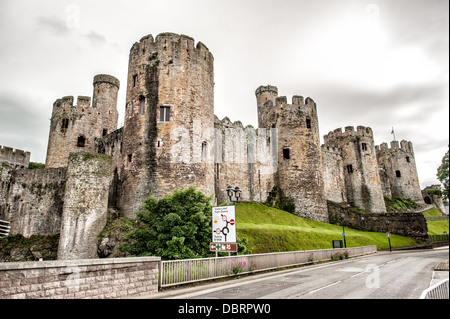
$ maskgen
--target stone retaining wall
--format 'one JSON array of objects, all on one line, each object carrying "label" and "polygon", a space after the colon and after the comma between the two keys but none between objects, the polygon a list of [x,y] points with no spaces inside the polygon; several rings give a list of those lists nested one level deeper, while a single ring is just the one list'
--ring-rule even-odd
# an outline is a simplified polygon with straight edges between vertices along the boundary
[{"label": "stone retaining wall", "polygon": [[0,263],[0,299],[106,299],[135,297],[143,294],[147,295],[158,291],[158,278],[160,257],[137,257],[133,258],[92,259],[76,260],[31,262],[5,263]]}]

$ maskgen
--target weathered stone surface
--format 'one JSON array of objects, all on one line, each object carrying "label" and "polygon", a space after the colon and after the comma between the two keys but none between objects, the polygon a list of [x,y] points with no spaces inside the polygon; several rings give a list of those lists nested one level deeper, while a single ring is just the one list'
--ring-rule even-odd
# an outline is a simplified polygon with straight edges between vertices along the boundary
[{"label": "weathered stone surface", "polygon": [[119,87],[119,81],[115,78],[109,75],[98,75],[94,77],[93,89],[92,107],[90,97],[79,96],[75,106],[73,96],[67,96],[57,100],[54,102],[51,120],[47,152],[46,163],[46,168],[66,167],[69,153],[74,152],[97,152],[97,146],[94,139],[101,137],[117,129],[118,114],[117,109],[117,99]]},{"label": "weathered stone surface", "polygon": [[420,188],[412,143],[404,140],[400,141],[400,148],[398,141],[392,141],[389,149],[386,142],[376,147],[377,158],[383,177],[382,179],[383,183],[384,195],[391,196],[397,196],[414,200],[419,204],[424,204],[422,194]]},{"label": "weathered stone surface", "polygon": [[104,155],[84,153],[74,153],[69,155],[69,164],[67,172],[67,178],[60,237],[58,252],[58,259],[85,259],[97,257],[97,239],[100,233],[106,225],[107,215],[108,192],[111,179],[111,157]]},{"label": "weathered stone surface", "polygon": [[134,258],[90,259],[71,261],[54,261],[32,262],[0,263],[0,299],[99,299],[126,298],[158,292],[158,275],[159,257],[140,257]]}]

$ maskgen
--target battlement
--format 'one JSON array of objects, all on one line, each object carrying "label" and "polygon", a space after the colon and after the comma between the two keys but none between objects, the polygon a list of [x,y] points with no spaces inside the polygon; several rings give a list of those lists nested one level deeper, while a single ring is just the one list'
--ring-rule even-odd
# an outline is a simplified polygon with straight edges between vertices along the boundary
[{"label": "battlement", "polygon": [[[152,46],[154,46],[168,50],[170,45],[170,51],[179,50],[183,48],[189,51],[196,52],[200,54],[205,51],[205,54],[201,55],[205,60],[209,59],[213,59],[213,57],[209,50],[207,46],[199,41],[196,45],[194,38],[183,34],[179,34],[168,32],[158,34],[155,39],[151,34],[145,36],[141,38],[139,42],[134,43],[130,51],[135,53],[139,52],[146,55],[153,54],[152,50]],[[172,45],[172,43],[176,43],[176,45]]]},{"label": "battlement", "polygon": [[377,153],[389,153],[396,152],[400,150],[412,154],[414,153],[412,144],[410,141],[402,140],[400,143],[400,147],[398,141],[391,141],[390,144],[390,148],[387,143],[383,143],[378,146],[375,146]]},{"label": "battlement", "polygon": [[53,105],[53,107],[61,108],[68,107],[76,107],[89,108],[91,105],[91,97],[85,96],[78,96],[77,99],[77,103],[78,104],[74,105],[74,97],[72,96],[66,96],[56,100]]},{"label": "battlement", "polygon": [[100,83],[107,83],[115,85],[119,90],[120,86],[120,81],[116,78],[113,76],[105,74],[99,74],[94,77],[93,84],[95,87],[95,84]]},{"label": "battlement", "polygon": [[255,95],[257,95],[257,96],[265,92],[268,92],[275,95],[276,96],[278,96],[278,88],[275,86],[268,85],[266,86],[261,86],[255,91]]},{"label": "battlement", "polygon": [[353,126],[346,126],[343,133],[342,128],[338,128],[334,130],[329,132],[328,134],[324,136],[324,143],[329,146],[341,140],[348,138],[360,138],[364,137],[368,138],[373,139],[373,130],[369,127],[361,126],[357,126],[356,132]]},{"label": "battlement", "polygon": [[15,166],[23,168],[28,168],[28,163],[29,165],[31,153],[18,149],[14,149],[10,147],[0,145],[0,163],[4,162],[12,166]]},{"label": "battlement", "polygon": [[343,148],[330,146],[323,144],[321,146],[322,153],[325,152],[326,152],[337,155],[341,156],[342,149]]}]

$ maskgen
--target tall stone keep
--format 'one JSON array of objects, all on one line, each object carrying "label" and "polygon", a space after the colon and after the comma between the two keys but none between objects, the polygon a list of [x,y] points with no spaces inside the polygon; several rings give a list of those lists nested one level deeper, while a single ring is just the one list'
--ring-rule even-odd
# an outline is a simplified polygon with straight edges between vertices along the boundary
[{"label": "tall stone keep", "polygon": [[348,203],[363,210],[375,213],[381,213],[386,211],[380,177],[379,170],[373,137],[373,132],[370,127],[358,126],[356,132],[353,126],[346,126],[344,133],[340,127],[324,136],[324,144],[326,148],[340,149],[342,160],[337,162],[343,165],[346,196]]},{"label": "tall stone keep", "polygon": [[118,92],[120,85],[119,80],[112,76],[103,74],[94,76],[93,87],[93,98],[91,107],[91,98],[86,96],[78,96],[77,101],[75,106],[73,96],[67,96],[56,100],[53,105],[48,144],[46,162],[46,168],[53,168],[66,167],[69,153],[74,152],[97,152],[97,145],[94,139],[104,136],[117,129],[118,114],[117,109],[117,102]]},{"label": "tall stone keep", "polygon": [[406,140],[402,140],[399,147],[399,141],[392,141],[389,148],[387,143],[383,143],[379,146],[376,146],[377,155],[382,181],[386,195],[391,196],[398,196],[411,199],[419,203],[423,204],[423,199],[417,172],[413,147],[412,143]]},{"label": "tall stone keep", "polygon": [[285,194],[293,200],[296,207],[295,212],[298,216],[328,223],[328,216],[323,177],[323,172],[317,109],[315,102],[309,97],[305,99],[301,96],[293,96],[292,104],[288,104],[285,96],[276,97],[277,91],[276,87],[268,85],[259,87],[256,91],[258,110],[258,124],[267,128],[277,128],[278,134],[278,169],[274,176],[275,184],[281,187]]},{"label": "tall stone keep", "polygon": [[58,251],[58,259],[65,260],[97,258],[97,240],[100,233],[105,227],[107,219],[108,192],[111,181],[111,157],[101,154],[79,153],[73,153],[69,155],[66,179],[64,200]]},{"label": "tall stone keep", "polygon": [[119,177],[122,181],[121,199],[119,205],[126,216],[133,217],[135,212],[141,209],[144,201],[150,194],[159,198],[176,190],[193,186],[210,197],[214,192],[214,82],[213,57],[206,46],[199,41],[195,46],[195,41],[191,37],[170,33],[163,33],[154,38],[149,34],[133,45],[130,52],[124,128],[123,132],[122,165]]}]

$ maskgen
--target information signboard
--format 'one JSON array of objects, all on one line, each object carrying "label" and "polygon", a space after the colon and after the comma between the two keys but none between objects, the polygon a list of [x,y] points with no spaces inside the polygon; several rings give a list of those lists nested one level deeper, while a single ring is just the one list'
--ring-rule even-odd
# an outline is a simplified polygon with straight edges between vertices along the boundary
[{"label": "information signboard", "polygon": [[231,252],[237,252],[237,243],[210,243],[210,251]]},{"label": "information signboard", "polygon": [[235,210],[235,206],[221,206],[217,207],[212,207],[212,222],[213,220],[212,229],[212,242],[217,243],[236,243],[236,233]]}]

